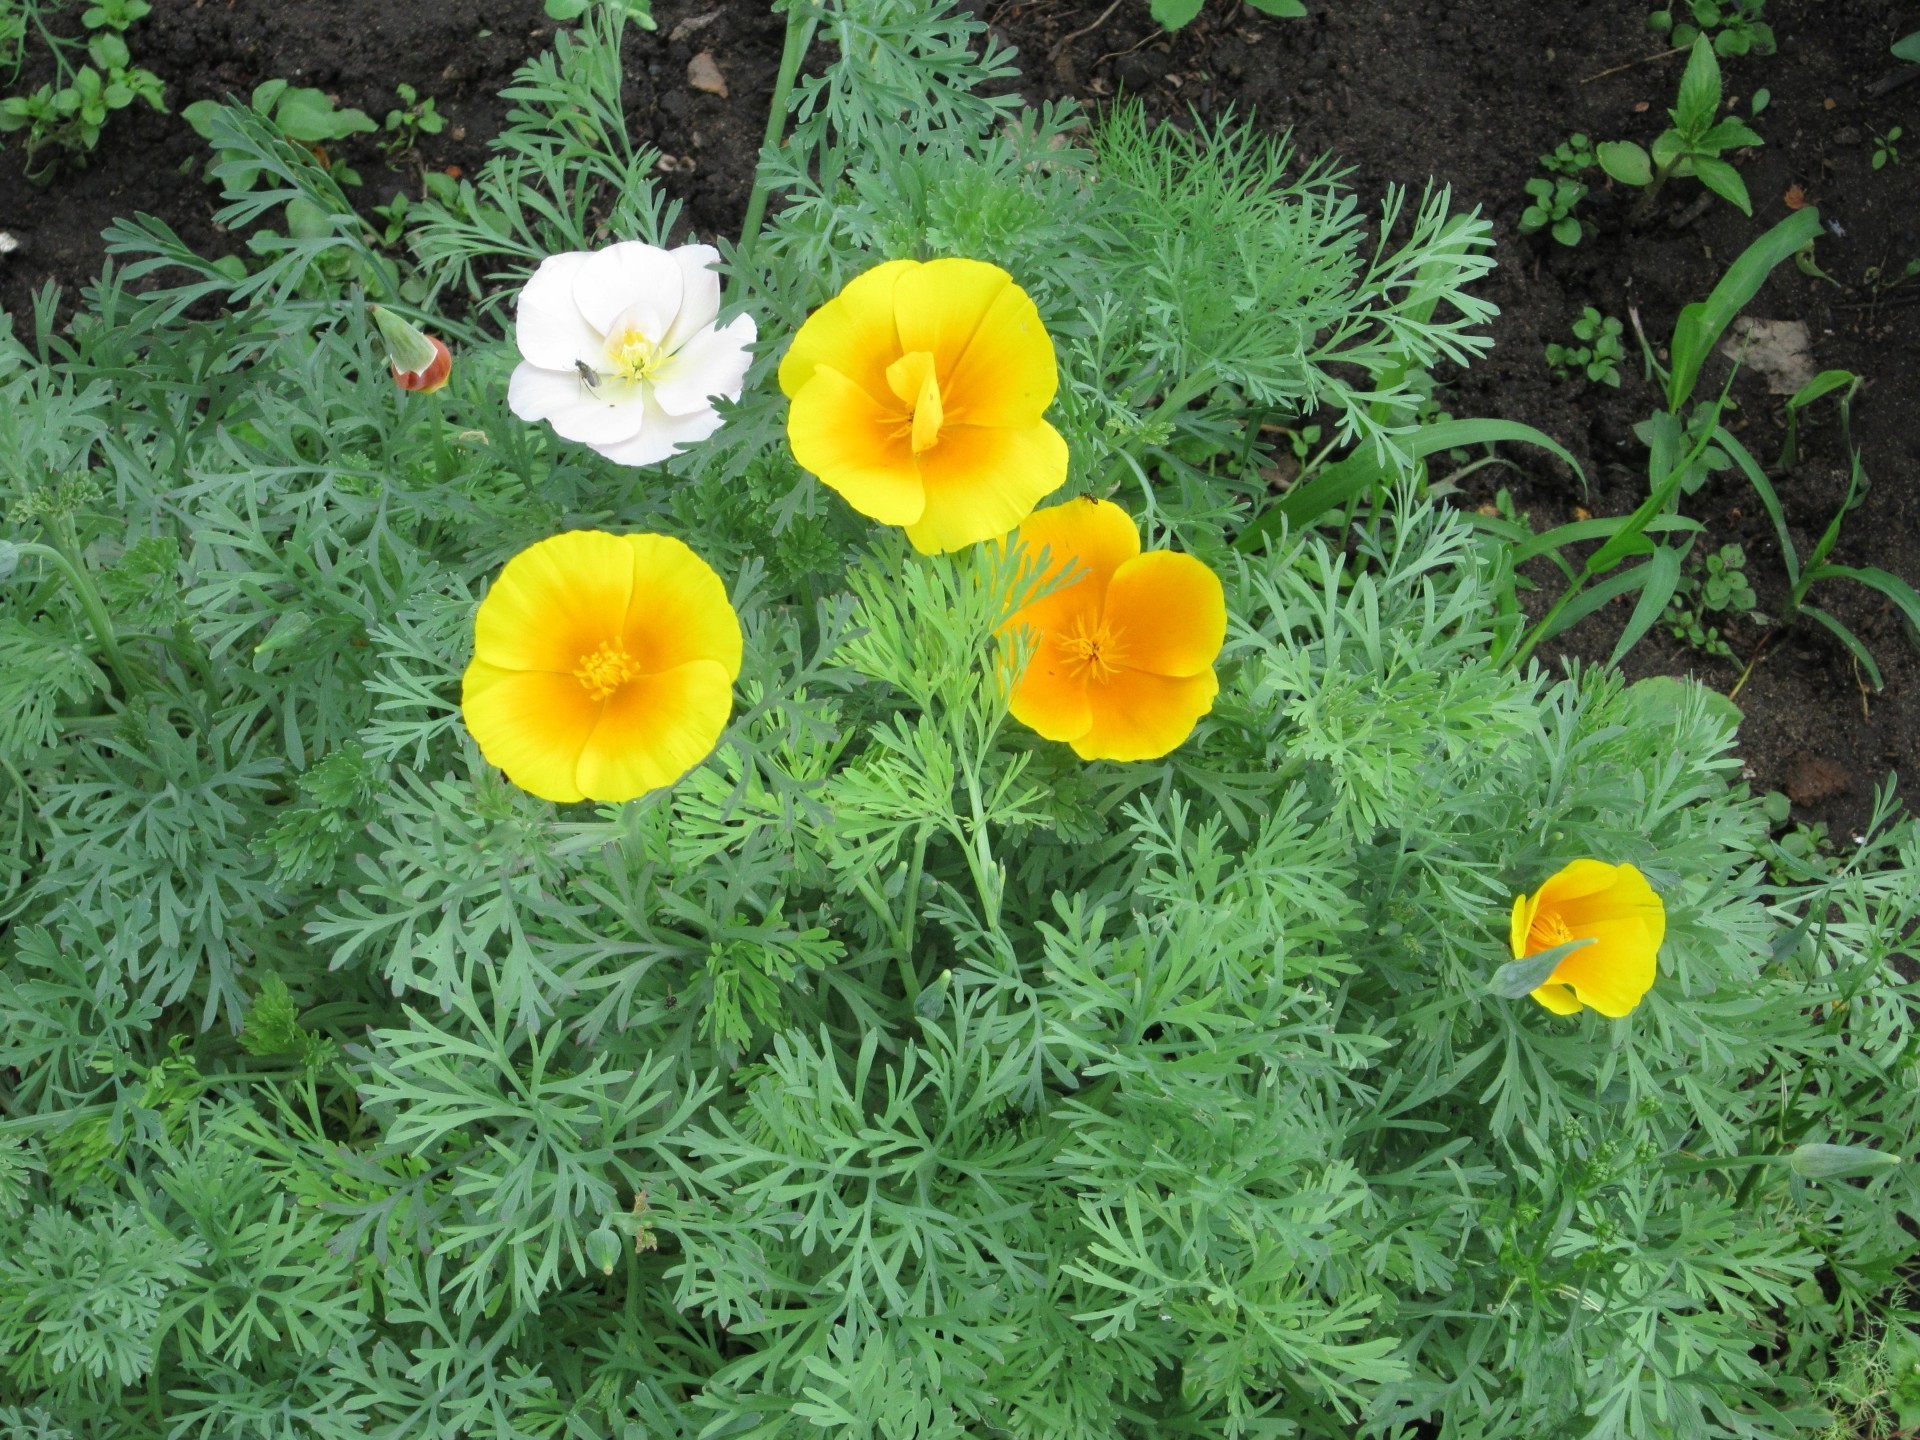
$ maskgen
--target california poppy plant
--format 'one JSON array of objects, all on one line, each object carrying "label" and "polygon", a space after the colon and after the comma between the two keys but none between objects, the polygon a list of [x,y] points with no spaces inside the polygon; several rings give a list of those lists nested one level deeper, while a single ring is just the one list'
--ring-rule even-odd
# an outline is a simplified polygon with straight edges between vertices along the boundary
[{"label": "california poppy plant", "polygon": [[1515,898],[1511,919],[1511,947],[1517,960],[1575,941],[1591,941],[1570,952],[1531,995],[1543,1006],[1563,1016],[1579,1012],[1585,1005],[1615,1019],[1630,1013],[1650,989],[1657,973],[1656,958],[1665,933],[1664,903],[1632,864],[1611,865],[1592,858],[1573,861],[1546,881],[1536,893]]},{"label": "california poppy plant", "polygon": [[507,562],[476,614],[474,656],[463,679],[462,706],[466,724],[485,757],[524,790],[553,801],[624,801],[675,782],[710,752],[726,724],[742,655],[741,630],[720,577],[683,542],[663,535],[572,531],[537,543]]},{"label": "california poppy plant", "polygon": [[1058,388],[1054,350],[1033,302],[1005,271],[984,262],[950,257],[929,262],[889,261],[857,277],[804,323],[779,367],[780,386],[791,402],[787,431],[796,460],[868,517],[903,528],[922,553],[943,553],[1007,534],[1065,479],[1069,453],[1060,435],[1042,418]]},{"label": "california poppy plant", "polygon": [[1025,628],[1032,640],[1032,657],[1010,696],[1011,715],[1049,739],[1069,742],[1082,759],[1140,760],[1162,757],[1185,741],[1219,689],[1213,666],[1225,639],[1226,615],[1223,588],[1215,573],[1195,557],[1168,551],[1141,552],[1138,529],[1129,514],[1111,502],[1082,498],[1037,511],[1019,528],[1018,544],[1035,558],[1046,551],[1049,580],[1074,571],[1079,577],[1015,612],[1002,629]]}]

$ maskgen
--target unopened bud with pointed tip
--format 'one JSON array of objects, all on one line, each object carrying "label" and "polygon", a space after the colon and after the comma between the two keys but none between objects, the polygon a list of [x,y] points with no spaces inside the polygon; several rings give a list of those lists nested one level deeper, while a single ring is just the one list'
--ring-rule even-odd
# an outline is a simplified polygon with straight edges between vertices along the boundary
[{"label": "unopened bud with pointed tip", "polygon": [[427,393],[437,390],[446,384],[451,371],[451,354],[446,345],[380,305],[369,305],[369,312],[382,338],[396,383],[404,390]]}]

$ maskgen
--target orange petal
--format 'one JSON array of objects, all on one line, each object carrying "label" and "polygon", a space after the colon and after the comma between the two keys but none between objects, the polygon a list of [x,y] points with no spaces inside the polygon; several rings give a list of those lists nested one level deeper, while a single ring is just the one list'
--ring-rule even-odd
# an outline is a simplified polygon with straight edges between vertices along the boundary
[{"label": "orange petal", "polygon": [[855,509],[885,524],[908,525],[922,518],[927,496],[915,466],[906,417],[890,400],[885,406],[836,369],[820,364],[791,403],[787,429],[795,460],[846,499]]},{"label": "orange petal", "polygon": [[1044,421],[1020,429],[987,428],[949,424],[940,432],[938,443],[916,456],[926,497],[923,515],[907,527],[908,538],[921,553],[941,553],[1005,535],[1029,517],[1036,502],[1063,484],[1069,464],[1065,441]]},{"label": "orange petal", "polygon": [[1140,553],[1138,529],[1127,512],[1110,502],[1081,497],[1033,512],[1020,526],[1016,541],[1034,564],[1047,555],[1047,584],[1066,573],[1077,573],[1079,577],[1013,614],[1006,623],[1046,632],[1068,629],[1077,620],[1097,621],[1103,611],[1108,583],[1117,568]]},{"label": "orange petal", "polygon": [[1574,931],[1577,938],[1593,938],[1595,943],[1573,951],[1556,968],[1547,983],[1569,986],[1580,1001],[1615,1019],[1630,1013],[1650,989],[1656,977],[1658,940],[1638,917],[1631,916],[1581,927]]},{"label": "orange petal", "polygon": [[625,537],[598,531],[571,531],[544,540],[519,553],[504,566],[476,613],[474,658],[505,670],[561,672],[570,675],[582,656],[613,636],[628,608],[634,573],[632,553]]},{"label": "orange petal", "polygon": [[1003,426],[1028,424],[1039,418],[1053,401],[1058,383],[1055,349],[1030,296],[1011,283],[997,295],[956,362],[941,372],[943,396],[951,423]]},{"label": "orange petal", "polygon": [[1173,676],[1193,675],[1212,666],[1223,646],[1227,621],[1222,583],[1211,569],[1193,556],[1163,550],[1139,555],[1123,563],[1114,573],[1107,592],[1104,616],[1126,668]]},{"label": "orange petal", "polygon": [[[982,323],[1002,295],[1012,286],[1011,276],[997,266],[963,257],[932,260],[901,276],[894,291],[893,302],[900,343],[904,352],[925,351],[933,356],[936,372],[943,379],[953,373]],[[1031,423],[1041,413],[1036,410],[1015,417],[1017,422]],[[990,420],[971,423],[998,423]]]},{"label": "orange petal", "polygon": [[[1656,948],[1663,940],[1665,932],[1664,903],[1636,867],[1629,864],[1603,867],[1609,872],[1608,882],[1604,888],[1558,897],[1552,906],[1575,935],[1593,933],[1592,927],[1612,920],[1631,917],[1642,923],[1651,935]],[[1600,862],[1586,861],[1575,864],[1596,865]]]},{"label": "orange petal", "polygon": [[598,722],[601,708],[573,676],[537,671],[506,670],[475,659],[463,676],[462,707],[465,724],[487,761],[503,771],[513,784],[545,799],[567,804],[584,798],[577,777],[578,762]]},{"label": "orange petal", "polygon": [[721,578],[702,558],[679,540],[658,533],[622,536],[629,546],[633,577],[632,596],[620,633],[623,646],[642,675],[666,672],[699,659],[719,663],[729,684],[739,673],[742,655],[742,632]]},{"label": "orange petal", "polygon": [[732,678],[718,661],[698,660],[667,671],[631,680],[600,706],[601,714],[578,760],[578,783],[586,798],[619,803],[674,783],[710,753],[726,724],[732,706]]},{"label": "orange petal", "polygon": [[1141,760],[1163,757],[1185,741],[1200,717],[1209,710],[1219,685],[1211,669],[1190,677],[1168,677],[1124,669],[1087,685],[1092,722],[1088,730],[1071,744],[1082,759]]},{"label": "orange petal", "polygon": [[895,325],[894,289],[902,277],[920,268],[919,261],[900,260],[885,262],[856,277],[805,321],[780,364],[778,379],[784,395],[797,397],[819,365],[832,365],[878,401],[888,396],[884,369],[903,353]]},{"label": "orange petal", "polygon": [[1086,734],[1092,724],[1087,667],[1083,658],[1069,656],[1063,649],[1058,636],[1036,635],[1029,663],[1009,697],[1009,711],[1014,718],[1051,741],[1074,741]]}]

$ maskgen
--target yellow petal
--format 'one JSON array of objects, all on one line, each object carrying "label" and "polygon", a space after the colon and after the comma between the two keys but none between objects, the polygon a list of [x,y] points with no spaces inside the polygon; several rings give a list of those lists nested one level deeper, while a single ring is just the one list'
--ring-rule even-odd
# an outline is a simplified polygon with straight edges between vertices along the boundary
[{"label": "yellow petal", "polygon": [[1069,455],[1063,438],[1043,421],[1024,428],[987,428],[949,424],[941,431],[938,444],[916,457],[926,497],[922,516],[906,526],[909,540],[923,553],[941,553],[1007,534],[1029,517],[1037,501],[1060,486],[1066,477]]},{"label": "yellow petal", "polygon": [[1054,399],[1058,383],[1055,350],[1032,299],[1016,285],[1009,285],[998,294],[955,363],[941,371],[943,398],[951,423],[1003,426],[1027,424],[1040,417]]},{"label": "yellow petal", "polygon": [[621,802],[674,783],[709,754],[724,729],[731,710],[732,678],[717,660],[697,660],[677,668],[629,681],[601,706],[599,718],[579,757],[578,784],[586,798],[608,802]]},{"label": "yellow petal", "polygon": [[[901,276],[892,295],[900,343],[904,352],[925,351],[932,354],[937,372],[943,379],[953,373],[987,315],[1013,282],[1006,271],[985,262],[961,258],[943,258],[928,262]],[[1022,423],[1038,419],[1038,409],[1015,417]]]},{"label": "yellow petal", "polygon": [[1569,986],[1581,1002],[1615,1019],[1630,1013],[1650,989],[1656,977],[1658,941],[1639,917],[1630,916],[1583,926],[1575,932],[1576,938],[1591,938],[1596,942],[1573,951],[1557,967],[1547,983]]},{"label": "yellow petal", "polygon": [[1039,631],[1067,630],[1079,621],[1089,630],[1103,613],[1108,582],[1119,567],[1140,553],[1138,529],[1126,511],[1110,502],[1081,497],[1033,512],[1020,526],[1016,541],[1034,564],[1044,552],[1047,556],[1046,581],[1051,584],[1064,573],[1077,573],[1079,577],[1013,614],[1005,628],[1020,624]]},{"label": "yellow petal", "polygon": [[1028,666],[1009,697],[1009,711],[1014,718],[1051,741],[1074,741],[1085,735],[1092,724],[1087,667],[1084,659],[1066,654],[1057,635],[1036,634]]},{"label": "yellow petal", "polygon": [[1609,889],[1617,882],[1619,867],[1589,857],[1570,862],[1543,883],[1538,893],[1538,900],[1557,909],[1569,901]]},{"label": "yellow petal", "polygon": [[701,659],[719,664],[729,685],[739,672],[742,655],[742,633],[723,581],[711,567],[683,542],[663,534],[640,534],[621,537],[629,547],[633,581],[631,599],[618,633],[623,647],[641,674],[659,674]]},{"label": "yellow petal", "polygon": [[885,524],[908,525],[920,520],[925,511],[926,493],[916,467],[909,437],[903,430],[905,420],[890,398],[885,406],[840,371],[824,364],[814,367],[807,382],[793,398],[788,417],[788,435],[795,459],[862,513]]},{"label": "yellow petal", "polygon": [[1082,759],[1139,760],[1160,758],[1186,741],[1198,719],[1208,711],[1219,686],[1211,669],[1190,677],[1167,677],[1123,669],[1102,680],[1090,680],[1087,691],[1092,723],[1084,734],[1071,742]]},{"label": "yellow petal", "polygon": [[920,268],[919,261],[901,260],[886,262],[856,277],[804,322],[781,363],[778,377],[783,394],[795,398],[821,364],[831,365],[878,401],[887,395],[885,368],[903,353],[895,325],[894,292],[900,278]]},{"label": "yellow petal", "polygon": [[1222,583],[1211,569],[1191,555],[1160,551],[1138,555],[1119,566],[1110,582],[1105,603],[1105,621],[1113,636],[1120,660],[1127,668],[1174,676],[1192,675],[1212,666],[1223,646],[1227,619]]},{"label": "yellow petal", "polygon": [[932,356],[924,351],[911,351],[888,367],[887,378],[890,390],[903,404],[911,416],[911,449],[917,455],[937,444],[944,421],[944,408]]},{"label": "yellow petal", "polygon": [[543,540],[514,556],[502,570],[476,612],[474,657],[488,664],[508,670],[571,673],[583,655],[614,635],[631,597],[634,569],[628,538],[599,531],[572,531]]},{"label": "yellow petal", "polygon": [[578,763],[600,717],[600,707],[573,676],[540,671],[508,671],[476,659],[463,676],[462,707],[465,724],[487,761],[503,771],[515,785],[545,799],[566,803],[584,798],[577,777]]},{"label": "yellow petal", "polygon": [[[1555,910],[1574,934],[1589,934],[1591,927],[1609,920],[1632,917],[1644,923],[1656,947],[1664,940],[1665,918],[1663,902],[1636,867],[1629,864],[1601,867],[1609,872],[1606,886],[1581,893],[1560,896],[1553,902]],[[1596,865],[1600,862],[1585,861],[1576,864]]]},{"label": "yellow petal", "polygon": [[1530,992],[1531,996],[1541,1005],[1557,1014],[1568,1015],[1579,1013],[1584,1007],[1571,989],[1564,985],[1550,982]]}]

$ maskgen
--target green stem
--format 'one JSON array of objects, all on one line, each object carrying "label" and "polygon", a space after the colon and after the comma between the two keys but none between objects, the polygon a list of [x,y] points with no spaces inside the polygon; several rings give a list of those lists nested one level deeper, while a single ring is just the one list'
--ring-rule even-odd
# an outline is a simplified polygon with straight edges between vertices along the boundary
[{"label": "green stem", "polygon": [[[819,15],[803,0],[788,0],[785,39],[762,144],[762,155],[779,147],[784,133],[790,93],[819,21]],[[757,167],[736,253],[735,286],[742,284],[749,267],[768,204],[769,194],[763,166]]]},{"label": "green stem", "polygon": [[49,533],[54,543],[50,546],[30,543],[18,547],[23,553],[38,554],[48,559],[63,573],[75,598],[93,629],[96,642],[121,686],[124,697],[129,700],[141,690],[121,649],[111,619],[102,599],[80,559],[80,549],[69,519],[62,517],[48,522]]}]

